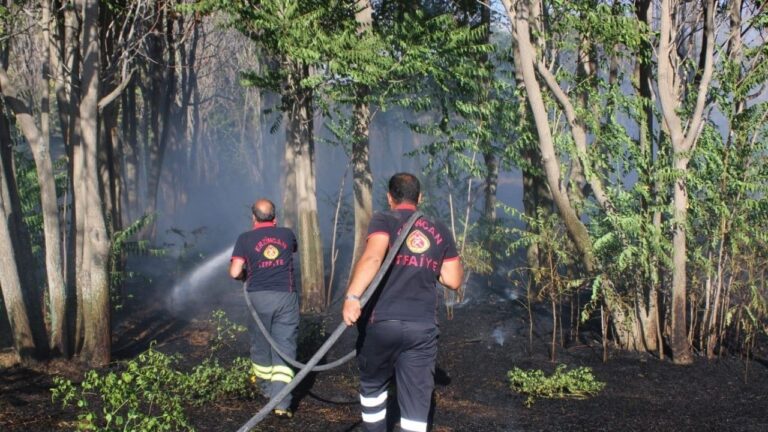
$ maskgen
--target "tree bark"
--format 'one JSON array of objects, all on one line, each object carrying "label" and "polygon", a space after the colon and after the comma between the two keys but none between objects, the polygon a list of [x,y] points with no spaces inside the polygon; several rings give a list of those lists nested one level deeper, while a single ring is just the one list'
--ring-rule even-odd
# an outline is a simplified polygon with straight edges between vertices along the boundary
[{"label": "tree bark", "polygon": [[[355,125],[352,146],[353,200],[354,214],[354,241],[351,268],[355,266],[364,249],[367,237],[367,230],[372,214],[372,199],[373,177],[369,160],[370,138],[370,126],[372,119],[370,107],[366,99],[370,90],[364,86],[358,86],[356,93],[356,100],[353,110]],[[373,9],[369,0],[356,0],[356,18],[358,36],[362,36],[371,31],[373,23]]]},{"label": "tree bark", "polygon": [[[5,208],[9,208],[7,176],[2,161],[0,161],[0,291],[2,291],[3,301],[11,329],[14,347],[22,358],[28,358],[36,352],[36,346],[22,292],[22,287],[19,275],[9,224],[12,216],[7,213]],[[4,156],[0,154],[0,160]]]},{"label": "tree bark", "polygon": [[37,128],[31,111],[21,100],[16,97],[16,91],[12,86],[4,69],[0,68],[0,88],[20,127],[31,149],[36,166],[38,183],[40,190],[41,205],[43,221],[45,259],[50,308],[51,330],[49,343],[51,348],[59,354],[66,354],[67,350],[65,345],[66,337],[65,331],[66,327],[65,311],[66,299],[65,286],[63,276],[60,240],[60,224],[55,186],[55,181],[48,142],[48,138]]},{"label": "tree bark", "polygon": [[520,71],[538,135],[538,143],[547,182],[554,202],[562,218],[570,237],[581,255],[583,265],[588,273],[593,273],[596,264],[592,249],[592,244],[585,225],[581,221],[575,211],[567,194],[567,190],[560,177],[560,165],[549,126],[547,113],[540,87],[535,75],[536,54],[530,38],[529,11],[528,5],[524,2],[509,0],[502,0],[512,27],[513,38],[515,42],[515,55],[520,58]]},{"label": "tree bark", "polygon": [[[481,145],[485,166],[483,220],[487,225],[489,229],[492,229],[496,222],[496,202],[498,182],[499,168],[498,159],[492,144],[489,140],[483,139]],[[491,41],[491,12],[490,5],[482,3],[479,5],[481,14],[481,26],[485,27],[485,32],[484,43],[489,44]],[[483,68],[488,68],[492,67],[488,55],[484,53],[480,59],[481,64]],[[483,80],[483,92],[487,96],[490,90],[490,84],[488,80],[493,78],[489,78]],[[480,126],[481,128],[490,127],[490,122],[487,116],[483,115]],[[493,245],[486,241],[486,245],[489,249],[493,249]]]},{"label": "tree bark", "polygon": [[[637,84],[636,90],[643,101],[644,105],[639,122],[639,145],[642,158],[639,170],[639,179],[649,190],[656,191],[657,187],[653,177],[655,158],[653,135],[654,112],[655,99],[650,85],[653,78],[653,70],[651,62],[637,59],[635,71]],[[640,309],[638,313],[642,322],[645,341],[645,346],[649,351],[658,350],[663,359],[663,343],[658,337],[661,327],[658,297],[661,280],[657,265],[652,265],[651,274],[647,275],[647,286],[637,288],[635,292]],[[636,1],[635,8],[637,18],[650,27],[652,25],[653,11],[651,0]],[[641,198],[641,207],[650,224],[654,224],[661,216],[657,210],[649,210],[650,204],[645,198]],[[647,57],[651,59],[653,48],[650,43],[644,43],[641,47]],[[654,258],[654,263],[658,263],[658,259]]]},{"label": "tree bark", "polygon": [[[372,214],[372,200],[373,178],[369,158],[369,150],[370,142],[369,138],[371,117],[370,108],[366,102],[359,102],[354,106],[355,130],[352,146],[353,190],[354,216],[354,245],[352,259],[352,269],[362,253],[367,239],[367,232]],[[366,92],[362,88],[360,92]]]},{"label": "tree bark", "polygon": [[284,151],[283,184],[282,199],[283,203],[282,208],[282,225],[292,229],[296,227],[297,223],[297,210],[296,161],[296,150],[292,139],[293,132],[298,126],[294,124],[294,119],[288,114],[284,114],[287,123],[286,128],[286,143]]},{"label": "tree bark", "polygon": [[[158,1],[156,5],[159,26],[165,25],[164,33],[159,29],[154,30],[154,35],[147,37],[151,40],[150,49],[150,56],[153,61],[150,69],[153,91],[153,106],[151,120],[153,136],[149,146],[149,171],[147,175],[147,214],[154,214],[158,211],[157,206],[164,157],[170,139],[174,138],[172,130],[174,126],[170,119],[174,116],[173,108],[176,91],[176,55],[174,46],[173,25],[172,14],[164,8],[170,7]],[[165,34],[165,46],[167,53],[167,60],[163,58],[162,34]],[[156,224],[153,222],[150,236],[154,238],[156,234]]]},{"label": "tree bark", "polygon": [[131,221],[139,216],[141,211],[138,198],[138,174],[139,170],[138,153],[137,117],[136,106],[136,85],[132,82],[127,88],[122,97],[122,115],[123,135],[125,138],[123,142],[123,165],[122,188],[125,192],[125,202],[123,214],[127,221]]},{"label": "tree bark", "polygon": [[98,112],[100,63],[98,33],[99,0],[81,0],[83,9],[83,30],[82,34],[83,60],[82,86],[83,93],[80,105],[80,119],[84,165],[83,173],[86,197],[85,223],[87,240],[84,245],[83,258],[83,265],[87,275],[87,284],[82,288],[84,312],[84,340],[81,356],[86,363],[92,366],[105,366],[110,360],[111,341],[110,334],[110,317],[108,261],[110,243],[108,239],[104,214],[102,209],[103,203],[100,193],[97,151],[98,143]]},{"label": "tree bark", "polygon": [[688,197],[685,179],[687,175],[690,153],[699,135],[706,103],[706,98],[713,71],[714,35],[714,0],[706,0],[703,35],[703,70],[694,77],[698,82],[696,102],[686,130],[678,113],[681,103],[675,83],[683,83],[683,77],[675,67],[673,59],[677,51],[672,35],[674,11],[678,1],[670,0],[662,0],[660,7],[660,24],[658,56],[658,75],[659,97],[663,119],[669,133],[673,151],[672,166],[678,176],[673,187],[673,218],[674,228],[672,246],[672,286],[671,345],[674,362],[678,364],[691,364],[693,359],[687,332],[686,308],[687,294],[687,259],[686,236]]},{"label": "tree bark", "polygon": [[[64,280],[64,273],[61,244],[61,221],[58,208],[58,200],[56,194],[55,181],[50,151],[49,108],[49,98],[51,78],[51,65],[54,54],[50,53],[44,61],[43,79],[46,85],[43,95],[41,110],[43,114],[42,125],[42,139],[37,145],[28,139],[30,144],[37,169],[43,215],[46,270],[49,300],[50,329],[49,344],[53,353],[68,356],[68,345],[66,320],[66,288]],[[53,43],[50,36],[52,24],[51,9],[51,1],[43,0],[42,15],[43,37],[46,46],[49,50],[53,49]]]},{"label": "tree bark", "polygon": [[293,65],[292,76],[289,83],[290,94],[292,98],[289,114],[289,143],[293,148],[295,160],[297,226],[301,267],[302,297],[302,312],[321,312],[325,303],[323,251],[319,227],[317,210],[316,187],[312,108],[313,96],[311,90],[300,87],[300,80],[308,75],[308,67],[301,65]]}]

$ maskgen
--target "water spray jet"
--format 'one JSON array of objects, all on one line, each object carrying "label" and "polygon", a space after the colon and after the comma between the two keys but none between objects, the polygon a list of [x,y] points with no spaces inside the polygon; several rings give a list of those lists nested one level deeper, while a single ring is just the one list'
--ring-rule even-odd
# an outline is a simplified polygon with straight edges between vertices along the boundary
[{"label": "water spray jet", "polygon": [[186,276],[174,285],[172,290],[167,299],[168,310],[177,315],[191,304],[193,299],[199,298],[202,289],[208,285],[217,276],[223,276],[224,274],[221,270],[225,265],[231,255],[233,250],[233,246],[229,246],[203,261]]}]

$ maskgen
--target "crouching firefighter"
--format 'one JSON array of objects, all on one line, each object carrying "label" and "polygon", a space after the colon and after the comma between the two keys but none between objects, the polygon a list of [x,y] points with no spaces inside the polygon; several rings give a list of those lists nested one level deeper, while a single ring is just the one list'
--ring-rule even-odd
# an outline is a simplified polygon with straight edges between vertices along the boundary
[{"label": "crouching firefighter", "polygon": [[[289,357],[295,358],[299,318],[298,296],[294,287],[293,255],[297,250],[296,237],[290,229],[276,226],[275,205],[267,199],[260,199],[252,205],[252,230],[242,233],[235,243],[229,269],[230,277],[246,282],[246,290],[253,308],[280,350]],[[264,395],[271,399],[294,378],[294,371],[272,348],[253,320],[249,320],[250,356],[252,363],[251,379],[258,382]],[[278,404],[273,412],[278,417],[291,418],[291,396],[289,395]]]},{"label": "crouching firefighter", "polygon": [[402,431],[427,432],[437,352],[437,281],[451,289],[460,289],[463,271],[453,239],[443,224],[424,217],[416,221],[396,255],[391,268],[378,290],[362,310],[359,300],[364,291],[375,276],[389,248],[404,224],[415,211],[420,198],[420,183],[414,175],[400,172],[389,180],[387,199],[391,211],[376,213],[371,219],[366,247],[355,268],[348,287],[342,313],[345,324],[359,323],[358,362],[360,373],[360,398],[364,430],[371,432],[385,431],[387,426],[386,415],[388,388],[393,377],[396,381],[397,399],[400,410],[400,427]]}]

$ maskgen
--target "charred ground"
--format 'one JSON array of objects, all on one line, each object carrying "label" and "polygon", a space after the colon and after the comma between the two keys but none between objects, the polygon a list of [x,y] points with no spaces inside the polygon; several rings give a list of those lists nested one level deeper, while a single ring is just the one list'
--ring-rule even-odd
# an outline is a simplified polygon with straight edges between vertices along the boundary
[{"label": "charred ground", "polygon": [[[527,312],[515,301],[502,301],[492,295],[456,310],[452,321],[442,317],[437,385],[434,397],[433,432],[482,431],[763,431],[768,430],[768,370],[764,357],[758,356],[748,363],[731,355],[712,362],[698,357],[692,366],[680,367],[647,355],[628,354],[613,350],[607,363],[603,363],[601,345],[587,331],[579,341],[559,350],[556,364],[549,360],[549,330],[544,327],[535,327],[533,349],[529,352]],[[133,312],[124,316],[117,327],[115,345],[117,357],[125,359],[136,355],[153,339],[162,351],[179,353],[191,364],[206,356],[211,329],[206,317],[212,308],[222,308],[236,321],[244,323],[248,316],[238,291],[231,289],[194,315],[174,317],[161,307],[132,307]],[[30,368],[0,369],[0,431],[54,431],[74,430],[76,412],[52,403],[49,389],[55,374],[77,379],[83,372],[63,362],[54,362]],[[312,375],[297,391],[295,416],[291,421],[269,418],[254,430],[261,431],[354,431],[360,429],[355,365],[351,362],[331,372]],[[589,366],[606,387],[598,396],[585,400],[539,400],[529,409],[523,405],[524,398],[509,389],[505,373],[513,367],[542,369],[550,373],[558,362],[570,367]],[[235,399],[222,400],[188,411],[191,420],[198,431],[235,431],[266,402],[258,398],[253,400]],[[334,328],[339,317],[334,315],[305,317],[303,329]],[[354,344],[354,330],[349,330],[330,354],[333,359],[349,350]],[[300,349],[305,355],[311,354],[321,341],[304,337]],[[231,355],[247,356],[245,337]],[[163,304],[152,296],[145,296],[145,304]],[[538,322],[547,323],[546,314]]]}]

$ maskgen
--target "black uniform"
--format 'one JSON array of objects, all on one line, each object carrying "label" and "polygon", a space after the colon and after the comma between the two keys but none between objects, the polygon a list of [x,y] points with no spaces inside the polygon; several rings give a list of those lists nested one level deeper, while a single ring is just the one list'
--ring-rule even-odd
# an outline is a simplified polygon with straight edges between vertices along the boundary
[{"label": "black uniform", "polygon": [[[368,431],[386,431],[387,388],[394,373],[397,384],[398,401],[401,413],[400,426],[403,431],[426,432],[431,396],[434,386],[434,371],[437,352],[437,311],[438,295],[436,284],[443,262],[458,259],[455,243],[444,225],[422,217],[415,224],[397,254],[391,268],[378,291],[366,306],[360,319],[361,325],[358,360],[361,377],[360,393],[364,428]],[[400,232],[402,226],[416,209],[410,205],[399,205],[395,210],[374,214],[369,227],[369,237],[376,235],[387,235],[391,245]]]},{"label": "black uniform", "polygon": [[[294,286],[293,254],[297,249],[296,237],[289,228],[275,227],[272,222],[254,224],[254,230],[241,234],[238,238],[233,251],[232,260],[240,260],[245,262],[247,291],[255,310],[272,337],[277,343],[281,351],[295,359],[299,318],[298,297]],[[250,355],[252,363],[252,376],[261,380],[261,387],[267,397],[271,398],[293,379],[294,373],[290,367],[271,347],[254,322],[249,319]],[[276,409],[287,409],[291,404],[291,395],[280,402]]]}]

